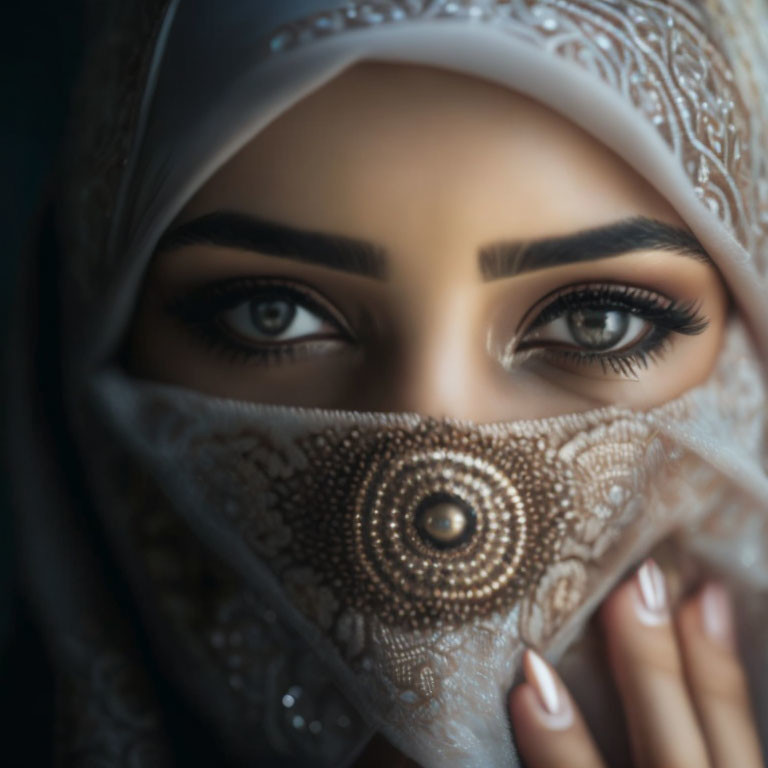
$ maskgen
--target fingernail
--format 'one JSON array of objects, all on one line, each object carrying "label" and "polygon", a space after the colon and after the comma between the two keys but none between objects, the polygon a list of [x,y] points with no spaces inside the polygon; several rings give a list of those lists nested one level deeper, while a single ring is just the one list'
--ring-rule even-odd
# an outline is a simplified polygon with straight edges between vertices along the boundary
[{"label": "fingernail", "polygon": [[702,625],[706,634],[714,641],[727,649],[732,650],[735,646],[735,641],[732,610],[730,598],[726,590],[720,583],[709,583],[702,591],[699,602],[701,615]]},{"label": "fingernail", "polygon": [[638,570],[635,578],[640,599],[635,602],[636,614],[641,623],[651,626],[662,624],[667,622],[669,618],[666,589],[663,573],[654,560],[648,558]]},{"label": "fingernail", "polygon": [[524,656],[524,671],[527,682],[535,689],[542,709],[546,725],[550,728],[559,730],[568,727],[572,721],[572,712],[567,697],[562,693],[554,672],[551,667],[541,656],[531,649],[527,649]]}]

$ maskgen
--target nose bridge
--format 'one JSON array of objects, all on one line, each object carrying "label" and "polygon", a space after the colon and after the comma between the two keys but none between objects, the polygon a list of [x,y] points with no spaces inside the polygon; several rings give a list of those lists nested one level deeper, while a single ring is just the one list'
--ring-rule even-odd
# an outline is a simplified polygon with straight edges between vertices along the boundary
[{"label": "nose bridge", "polygon": [[482,299],[477,298],[483,287],[471,280],[456,280],[437,273],[430,281],[413,281],[399,292],[401,326],[392,356],[387,358],[380,371],[377,407],[439,418],[445,417],[482,422],[535,418],[588,409],[600,404],[575,393],[567,394],[555,379],[550,380],[524,368],[506,372],[494,358],[488,345],[488,321]]},{"label": "nose bridge", "polygon": [[482,358],[478,353],[478,342],[471,287],[460,283],[437,285],[440,281],[436,278],[430,290],[415,291],[410,300],[411,306],[409,327],[403,330],[402,372],[398,389],[398,407],[404,410],[437,417],[473,418],[475,398],[482,384],[477,379],[482,376]]},{"label": "nose bridge", "polygon": [[477,399],[481,395],[488,362],[480,320],[482,315],[478,300],[480,288],[476,252],[479,235],[483,230],[477,219],[478,212],[453,185],[446,184],[439,173],[423,178],[422,203],[395,238],[391,250],[397,254],[392,275],[397,297],[399,322],[397,374],[387,377],[392,383],[396,409],[429,416],[473,419],[477,417]]}]

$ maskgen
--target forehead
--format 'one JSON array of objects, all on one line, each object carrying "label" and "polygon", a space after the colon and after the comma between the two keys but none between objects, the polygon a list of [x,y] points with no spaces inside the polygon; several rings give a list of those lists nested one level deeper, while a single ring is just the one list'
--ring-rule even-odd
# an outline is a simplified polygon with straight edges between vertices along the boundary
[{"label": "forehead", "polygon": [[210,179],[189,206],[190,215],[219,207],[236,207],[300,224],[374,237],[379,226],[416,217],[428,227],[444,229],[448,220],[486,229],[488,238],[510,236],[530,237],[568,231],[641,213],[661,219],[676,220],[667,203],[633,170],[597,140],[554,111],[521,94],[483,80],[435,68],[410,65],[368,62],[352,67],[281,115]]}]

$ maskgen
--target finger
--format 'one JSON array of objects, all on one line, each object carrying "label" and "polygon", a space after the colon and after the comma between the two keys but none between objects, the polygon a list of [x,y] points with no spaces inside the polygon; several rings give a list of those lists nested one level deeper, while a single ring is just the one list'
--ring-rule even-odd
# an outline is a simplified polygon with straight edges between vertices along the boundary
[{"label": "finger", "polygon": [[604,764],[586,727],[584,720],[555,671],[544,659],[533,651],[526,650],[523,665],[526,681],[512,690],[509,701],[510,715],[516,735],[516,744],[528,768],[604,768]]},{"label": "finger", "polygon": [[694,597],[685,602],[679,610],[677,623],[684,666],[694,704],[697,710],[713,766],[721,768],[737,765],[741,768],[760,768],[764,765],[752,713],[745,673],[737,655],[732,609],[729,597],[723,586],[713,583],[707,585]]},{"label": "finger", "polygon": [[681,657],[670,616],[663,574],[653,561],[647,560],[632,578],[624,583],[607,598],[601,609],[601,618],[606,638],[609,661],[624,708],[635,764],[639,768],[707,768],[709,762],[705,743],[685,681]]}]

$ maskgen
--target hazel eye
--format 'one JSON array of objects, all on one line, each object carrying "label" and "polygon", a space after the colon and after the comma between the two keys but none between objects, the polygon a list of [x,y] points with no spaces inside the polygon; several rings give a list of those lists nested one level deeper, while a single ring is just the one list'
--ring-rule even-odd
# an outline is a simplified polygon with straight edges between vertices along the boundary
[{"label": "hazel eye", "polygon": [[599,365],[603,373],[610,372],[635,377],[639,368],[648,368],[649,362],[660,359],[669,348],[673,334],[688,336],[698,335],[707,329],[709,321],[700,313],[696,301],[682,302],[648,289],[629,285],[590,283],[566,287],[548,295],[532,308],[521,324],[527,329],[510,344],[511,352],[502,356],[502,365],[507,368],[518,362],[540,358],[573,370],[578,366]]},{"label": "hazel eye", "polygon": [[555,346],[575,348],[591,352],[606,352],[629,347],[643,339],[652,329],[652,324],[646,320],[623,309],[595,307],[587,306],[566,312],[532,331],[525,339],[525,345],[530,346],[532,342]]},{"label": "hazel eye", "polygon": [[318,314],[296,300],[286,296],[277,297],[257,296],[242,302],[220,314],[218,320],[220,326],[244,340],[255,343],[296,341],[325,336],[336,333],[337,329],[329,322]]}]

